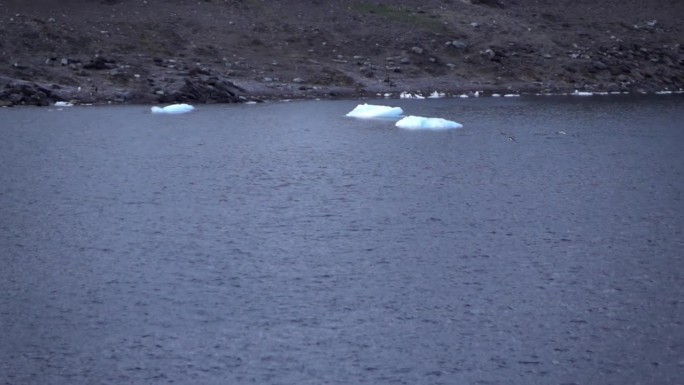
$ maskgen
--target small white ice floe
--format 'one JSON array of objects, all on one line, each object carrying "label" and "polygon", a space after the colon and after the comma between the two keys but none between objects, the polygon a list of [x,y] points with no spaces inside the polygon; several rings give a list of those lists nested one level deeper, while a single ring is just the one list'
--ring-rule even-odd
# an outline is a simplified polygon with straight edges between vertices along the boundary
[{"label": "small white ice floe", "polygon": [[666,90],[662,91],[659,91],[655,92],[655,94],[660,95],[668,95],[674,93],[671,91]]},{"label": "small white ice floe", "polygon": [[460,128],[463,126],[456,122],[440,118],[431,118],[416,116],[408,116],[398,121],[395,125],[400,128],[415,130],[438,130]]},{"label": "small white ice floe", "polygon": [[428,98],[433,99],[439,98],[443,98],[446,96],[445,93],[437,92],[439,91],[435,91],[429,95]]},{"label": "small white ice floe", "polygon": [[191,112],[196,108],[188,104],[173,104],[162,108],[155,106],[151,107],[151,112],[154,114],[181,114]]},{"label": "small white ice floe", "polygon": [[462,94],[458,96],[461,98],[468,98],[470,97],[466,94]]},{"label": "small white ice floe", "polygon": [[502,96],[506,97],[520,97],[520,95],[518,94],[506,94]]},{"label": "small white ice floe", "polygon": [[346,114],[347,117],[362,118],[396,118],[400,117],[403,113],[402,108],[398,107],[393,107],[380,105],[360,104],[350,112]]},{"label": "small white ice floe", "polygon": [[576,90],[570,95],[577,96],[593,96],[593,94],[592,92],[580,91]]},{"label": "small white ice floe", "polygon": [[62,101],[58,101],[53,105],[56,107],[69,107],[73,106],[73,103]]},{"label": "small white ice floe", "polygon": [[420,94],[416,93],[417,94],[412,94],[408,92],[405,91],[400,94],[400,98],[405,99],[425,99],[425,97]]},{"label": "small white ice floe", "polygon": [[495,97],[501,97],[501,95],[497,93],[494,93],[490,96]]}]

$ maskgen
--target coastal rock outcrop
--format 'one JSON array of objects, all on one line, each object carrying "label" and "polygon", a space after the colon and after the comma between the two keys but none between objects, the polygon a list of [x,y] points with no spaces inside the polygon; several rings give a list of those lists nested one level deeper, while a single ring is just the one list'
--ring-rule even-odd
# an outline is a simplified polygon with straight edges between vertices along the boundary
[{"label": "coastal rock outcrop", "polygon": [[246,91],[227,79],[219,76],[196,75],[186,77],[180,85],[172,85],[161,95],[159,95],[159,101],[163,103],[170,102],[218,103],[237,103],[247,101]]},{"label": "coastal rock outcrop", "polygon": [[5,78],[0,77],[0,106],[29,105],[48,106],[54,102],[54,98],[53,91],[39,84],[21,80]]}]

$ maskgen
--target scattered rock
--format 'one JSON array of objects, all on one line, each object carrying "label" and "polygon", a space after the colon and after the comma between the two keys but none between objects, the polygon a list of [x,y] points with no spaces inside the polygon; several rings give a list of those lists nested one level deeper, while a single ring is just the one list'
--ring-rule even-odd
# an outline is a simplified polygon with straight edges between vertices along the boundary
[{"label": "scattered rock", "polygon": [[600,61],[595,61],[593,64],[594,69],[600,71],[608,69],[608,66],[604,63]]},{"label": "scattered rock", "polygon": [[110,69],[114,68],[115,61],[107,59],[101,56],[96,56],[95,58],[91,59],[91,61],[83,66],[84,69],[95,70],[101,70]]},{"label": "scattered rock", "polygon": [[491,48],[487,48],[479,53],[482,53],[480,54],[488,58],[492,61],[499,62],[503,61],[502,60],[506,55],[504,54],[500,51],[495,51],[495,50]]},{"label": "scattered rock", "polygon": [[424,50],[421,47],[415,46],[411,48],[411,52],[413,52],[415,54],[419,55],[423,54]]},{"label": "scattered rock", "polygon": [[468,48],[468,44],[462,41],[458,40],[453,40],[448,42],[447,41],[447,45],[457,49],[466,49]]},{"label": "scattered rock", "polygon": [[616,92],[620,91],[620,87],[618,85],[614,83],[611,83],[606,87],[606,91],[611,92]]},{"label": "scattered rock", "polygon": [[498,8],[504,8],[504,5],[498,0],[461,0],[466,3],[491,7]]},{"label": "scattered rock", "polygon": [[196,66],[191,69],[190,68],[189,74],[190,76],[201,75],[211,75],[210,70],[207,68],[199,66]]},{"label": "scattered rock", "polygon": [[124,68],[115,68],[110,71],[109,74],[110,79],[117,83],[118,84],[126,84],[130,81],[131,77],[131,74]]},{"label": "scattered rock", "polygon": [[359,72],[365,76],[366,77],[371,78],[374,76],[374,72],[372,66],[363,66],[359,68]]}]

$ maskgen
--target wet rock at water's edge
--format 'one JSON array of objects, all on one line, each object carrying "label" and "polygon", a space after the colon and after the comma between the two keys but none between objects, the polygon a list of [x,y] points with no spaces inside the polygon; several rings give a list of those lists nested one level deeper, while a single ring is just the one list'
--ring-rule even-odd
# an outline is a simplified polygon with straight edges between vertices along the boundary
[{"label": "wet rock at water's edge", "polygon": [[0,106],[27,105],[47,106],[54,102],[53,92],[49,89],[36,83],[14,79],[0,78]]}]

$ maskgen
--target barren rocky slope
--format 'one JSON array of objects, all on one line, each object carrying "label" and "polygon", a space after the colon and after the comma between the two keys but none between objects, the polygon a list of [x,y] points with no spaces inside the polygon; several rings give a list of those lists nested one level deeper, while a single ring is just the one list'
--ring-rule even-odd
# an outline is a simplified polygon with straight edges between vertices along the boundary
[{"label": "barren rocky slope", "polygon": [[677,0],[391,0],[308,0],[61,0],[0,0],[0,105],[49,104],[57,100],[71,100],[82,103],[223,102],[270,98],[358,96],[379,92],[428,91],[466,92],[471,91],[637,91],[678,90],[684,88],[684,51],[682,47],[684,2]]}]

